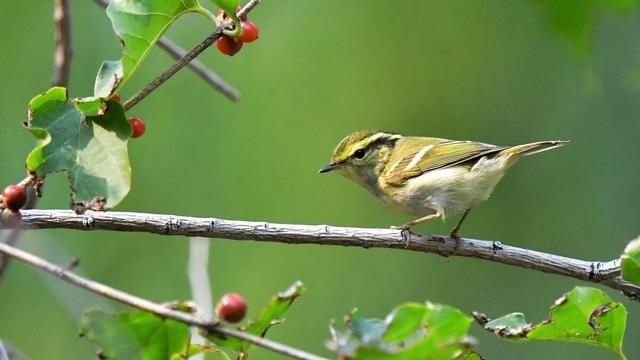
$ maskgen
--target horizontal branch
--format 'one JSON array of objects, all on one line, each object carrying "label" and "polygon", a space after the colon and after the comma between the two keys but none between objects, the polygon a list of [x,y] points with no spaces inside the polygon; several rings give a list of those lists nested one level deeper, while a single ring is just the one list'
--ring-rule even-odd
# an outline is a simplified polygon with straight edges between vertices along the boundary
[{"label": "horizontal branch", "polygon": [[226,220],[222,219],[126,212],[98,212],[88,211],[80,216],[69,210],[23,210],[22,215],[22,223],[25,229],[52,229],[101,230],[151,233],[165,235],[198,236],[202,237],[275,242],[293,244],[314,244],[403,249],[437,254],[443,256],[458,256],[471,257],[556,274],[605,285],[621,291],[633,300],[640,300],[640,288],[624,280],[620,275],[620,265],[618,260],[606,261],[587,261],[510,246],[503,245],[498,242],[463,238],[457,239],[436,235],[426,235],[389,229],[342,227],[323,225],[302,225]]},{"label": "horizontal branch", "polygon": [[125,292],[80,276],[70,271],[49,262],[34,255],[9,245],[0,243],[0,252],[53,275],[74,285],[103,296],[164,318],[172,319],[189,325],[198,327],[218,336],[238,338],[293,358],[305,360],[327,360],[323,358],[298,349],[238,330],[222,326],[214,322],[183,312],[175,310],[163,305],[129,294]]}]

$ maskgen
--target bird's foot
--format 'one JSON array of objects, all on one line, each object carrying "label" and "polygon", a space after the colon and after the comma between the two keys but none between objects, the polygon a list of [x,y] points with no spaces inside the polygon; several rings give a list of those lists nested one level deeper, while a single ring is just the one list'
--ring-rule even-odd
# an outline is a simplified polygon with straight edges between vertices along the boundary
[{"label": "bird's foot", "polygon": [[401,234],[403,238],[404,244],[404,249],[406,249],[410,246],[411,242],[411,230],[410,232],[411,225],[409,224],[402,224],[404,225],[396,226],[392,226],[389,228],[396,230],[401,230]]},{"label": "bird's foot", "polygon": [[494,255],[497,254],[498,251],[503,249],[502,243],[499,241],[493,241],[492,246],[492,248]]}]

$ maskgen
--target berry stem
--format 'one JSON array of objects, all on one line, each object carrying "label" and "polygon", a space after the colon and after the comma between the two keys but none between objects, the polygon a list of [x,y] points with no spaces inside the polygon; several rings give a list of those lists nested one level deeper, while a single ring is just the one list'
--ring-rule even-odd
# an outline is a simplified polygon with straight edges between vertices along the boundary
[{"label": "berry stem", "polygon": [[[181,58],[173,65],[162,74],[157,77],[132,97],[124,103],[124,109],[129,110],[174,75],[181,69],[194,59],[223,35],[223,30],[227,29],[231,26],[232,22],[228,22],[216,28],[216,30]],[[240,18],[252,10],[255,6],[259,4],[261,0],[251,0],[236,14],[238,18]]]},{"label": "berry stem", "polygon": [[205,16],[218,26],[223,25],[219,23],[215,15],[207,9],[201,6],[195,10],[195,11]]},{"label": "berry stem", "polygon": [[[236,102],[240,99],[240,95],[238,91],[218,75],[202,63],[196,59],[194,59],[186,65],[197,74],[211,86],[219,91],[232,101]],[[188,52],[164,36],[158,39],[157,45],[162,48],[172,56],[175,60],[179,60]],[[95,0],[97,4],[105,8],[109,5],[109,0]]]},{"label": "berry stem", "polygon": [[234,27],[232,30],[224,29],[222,33],[226,36],[232,37],[236,37],[240,36],[242,30],[241,26],[241,22],[237,16],[232,16],[232,19]]},{"label": "berry stem", "polygon": [[18,185],[20,185],[24,187],[27,187],[33,184],[38,180],[37,176],[35,172],[31,171],[25,178],[18,183]]}]

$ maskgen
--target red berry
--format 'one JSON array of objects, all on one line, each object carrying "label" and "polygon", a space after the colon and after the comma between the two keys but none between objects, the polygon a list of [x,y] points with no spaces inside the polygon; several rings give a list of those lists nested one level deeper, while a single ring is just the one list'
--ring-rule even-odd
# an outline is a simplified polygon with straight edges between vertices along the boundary
[{"label": "red berry", "polygon": [[0,223],[8,227],[14,227],[18,225],[20,223],[21,219],[21,214],[19,210],[13,210],[8,208],[3,210],[0,213]]},{"label": "red berry", "polygon": [[18,210],[26,204],[27,198],[26,190],[24,186],[20,185],[8,185],[4,190],[2,194],[2,200],[5,208],[13,210]]},{"label": "red berry", "polygon": [[129,122],[132,128],[132,133],[131,137],[134,138],[138,138],[142,136],[145,133],[146,129],[145,123],[139,118],[137,117],[133,117],[129,119]]},{"label": "red berry", "polygon": [[247,310],[247,306],[246,302],[242,296],[236,293],[228,293],[223,296],[219,301],[216,307],[216,314],[219,318],[231,323],[236,323],[242,320],[245,315]]},{"label": "red berry", "polygon": [[110,99],[119,103],[121,102],[121,98],[120,94],[119,94],[115,93],[117,94],[113,94]]},{"label": "red berry", "polygon": [[225,55],[232,56],[239,52],[243,45],[243,41],[238,38],[232,38],[227,36],[223,36],[217,40],[216,45],[219,51]]},{"label": "red berry", "polygon": [[244,21],[241,23],[242,27],[242,32],[240,36],[240,39],[244,42],[250,43],[258,39],[259,35],[259,29],[257,25],[252,22],[248,21]]}]

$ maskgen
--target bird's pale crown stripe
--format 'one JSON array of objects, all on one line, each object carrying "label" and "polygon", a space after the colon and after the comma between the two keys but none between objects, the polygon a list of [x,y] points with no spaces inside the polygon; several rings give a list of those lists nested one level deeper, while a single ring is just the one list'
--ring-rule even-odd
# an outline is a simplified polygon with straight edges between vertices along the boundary
[{"label": "bird's pale crown stripe", "polygon": [[382,132],[378,132],[364,139],[357,143],[357,146],[352,147],[355,149],[361,149],[365,148],[376,141],[384,138],[386,140],[396,140],[402,138],[402,136],[398,134],[391,134]]}]

